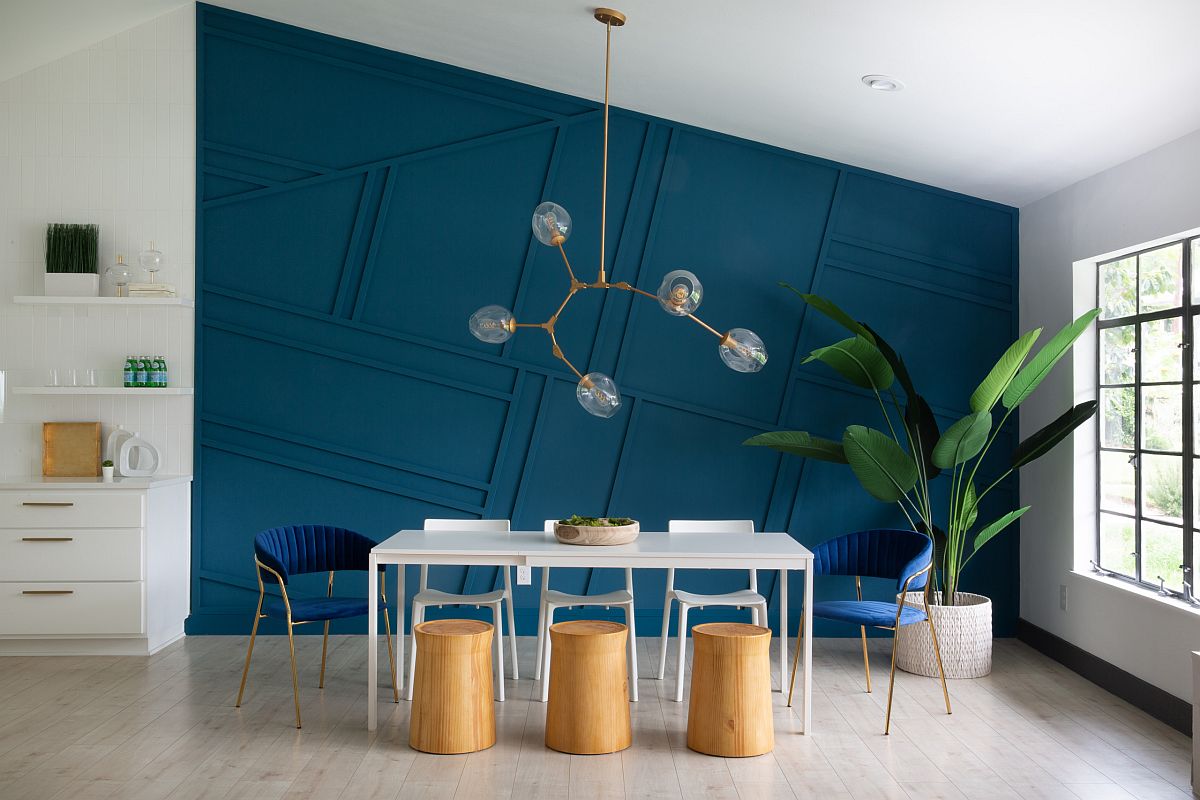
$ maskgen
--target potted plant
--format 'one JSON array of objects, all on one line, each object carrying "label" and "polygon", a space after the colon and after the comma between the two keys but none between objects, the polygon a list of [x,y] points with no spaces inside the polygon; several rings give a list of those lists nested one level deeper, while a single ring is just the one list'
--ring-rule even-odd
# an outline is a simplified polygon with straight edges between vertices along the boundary
[{"label": "potted plant", "polygon": [[[897,504],[913,529],[931,535],[935,544],[936,578],[940,583],[931,612],[941,646],[947,677],[975,677],[990,672],[992,627],[990,599],[961,591],[961,574],[973,555],[1030,509],[1027,505],[992,520],[978,520],[980,502],[1010,474],[1051,450],[1096,411],[1097,401],[1080,403],[1022,442],[998,468],[989,462],[993,479],[981,488],[980,468],[1008,419],[1063,357],[1100,312],[1094,308],[1063,328],[1028,359],[1043,329],[1039,328],[1023,335],[1006,350],[968,399],[970,412],[941,432],[930,406],[916,390],[902,358],[871,327],[856,320],[831,301],[786,285],[814,309],[846,328],[853,336],[813,351],[803,362],[821,361],[854,385],[872,392],[883,416],[883,429],[850,424],[839,441],[822,438],[801,430],[763,433],[744,442],[808,458],[848,464],[863,488],[878,501]],[[927,626],[904,626],[899,633],[897,664],[909,671],[932,676],[938,674]],[[935,510],[929,484],[941,474],[950,481],[949,502],[946,508]],[[898,382],[904,394],[903,406],[893,386]]]},{"label": "potted plant", "polygon": [[98,226],[94,224],[75,224],[53,223],[47,226],[45,246],[45,295],[50,296],[97,296],[99,292],[99,276],[97,270]]},{"label": "potted plant", "polygon": [[114,477],[114,464],[112,460],[104,460],[102,463],[102,472],[103,482],[112,482]]}]

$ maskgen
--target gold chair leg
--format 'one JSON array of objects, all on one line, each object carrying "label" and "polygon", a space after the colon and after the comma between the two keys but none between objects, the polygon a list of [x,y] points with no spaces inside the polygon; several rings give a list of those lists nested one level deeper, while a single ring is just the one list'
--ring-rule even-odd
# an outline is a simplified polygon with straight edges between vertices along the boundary
[{"label": "gold chair leg", "polygon": [[255,640],[258,625],[263,616],[261,612],[263,597],[260,592],[259,602],[256,609],[255,616],[249,641],[245,663],[235,707],[241,706],[244,691],[247,680],[249,667]]},{"label": "gold chair leg", "polygon": [[[322,648],[322,655],[319,679],[319,688],[323,689],[326,658],[330,621],[326,620],[324,623],[324,630]],[[332,597],[335,572],[329,570],[328,581],[327,597]]]},{"label": "gold chair leg", "polygon": [[301,728],[301,718],[298,687],[298,676],[297,671],[293,629],[294,625],[289,617],[287,622],[293,687],[296,716],[296,725],[297,729]]},{"label": "gold chair leg", "polygon": [[385,637],[387,644],[391,681],[395,703],[399,703],[399,698],[396,674],[396,664],[393,651],[392,638],[392,630],[388,610],[385,606],[383,614],[385,625]]},{"label": "gold chair leg", "polygon": [[319,688],[323,690],[324,677],[326,662],[327,645],[330,625],[330,620],[324,621],[324,631],[322,647],[322,653],[319,680]]},{"label": "gold chair leg", "polygon": [[867,640],[865,626],[860,626],[866,683],[866,693],[872,693]]},{"label": "gold chair leg", "polygon": [[935,653],[935,657],[938,665],[940,678],[946,707],[947,715],[952,714],[951,706],[940,651],[935,629],[931,617],[927,617],[929,623],[931,636]]},{"label": "gold chair leg", "polygon": [[893,629],[893,639],[891,663],[887,704],[885,720],[885,736],[890,734],[890,716],[892,705],[898,639],[897,632],[898,628]]},{"label": "gold chair leg", "polygon": [[797,634],[795,638],[795,646],[787,703],[788,708],[792,705],[792,701],[794,690],[794,685],[796,677],[800,652],[803,646],[804,617],[801,613]]}]

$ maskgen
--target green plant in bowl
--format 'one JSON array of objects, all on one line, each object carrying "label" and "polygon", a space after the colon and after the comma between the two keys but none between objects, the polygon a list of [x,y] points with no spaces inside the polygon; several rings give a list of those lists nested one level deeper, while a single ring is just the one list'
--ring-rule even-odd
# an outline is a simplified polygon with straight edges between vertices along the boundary
[{"label": "green plant in bowl", "polygon": [[614,527],[625,526],[633,524],[633,520],[629,518],[620,518],[618,517],[608,518],[586,517],[584,516],[574,515],[565,519],[559,520],[560,524],[582,527]]}]

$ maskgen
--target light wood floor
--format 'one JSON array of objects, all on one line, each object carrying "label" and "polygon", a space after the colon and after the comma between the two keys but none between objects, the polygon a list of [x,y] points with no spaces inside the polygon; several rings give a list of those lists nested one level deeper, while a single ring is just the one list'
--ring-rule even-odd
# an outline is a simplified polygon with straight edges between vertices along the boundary
[{"label": "light wood floor", "polygon": [[[490,750],[458,757],[418,754],[407,747],[408,704],[383,702],[378,733],[365,731],[365,637],[338,637],[332,640],[325,690],[316,690],[320,638],[299,636],[304,729],[294,730],[286,637],[259,637],[243,709],[233,709],[246,638],[196,636],[149,658],[0,658],[0,799],[112,798],[437,798],[803,797],[822,798],[1088,798],[1188,798],[1190,740],[1015,641],[997,641],[994,673],[986,679],[951,682],[954,716],[945,716],[937,682],[898,673],[891,737],[881,736],[886,687],[886,641],[872,642],[875,693],[864,694],[858,640],[818,640],[815,644],[814,733],[801,737],[796,718],[776,694],[777,744],[773,754],[749,759],[711,758],[691,752],[685,746],[686,705],[670,701],[671,681],[640,680],[641,702],[633,706],[634,745],[611,756],[568,756],[543,748],[544,705],[530,701],[534,640],[520,641],[522,681],[508,681],[508,701],[497,706],[498,743]],[[643,673],[657,665],[657,640],[640,640]]]}]

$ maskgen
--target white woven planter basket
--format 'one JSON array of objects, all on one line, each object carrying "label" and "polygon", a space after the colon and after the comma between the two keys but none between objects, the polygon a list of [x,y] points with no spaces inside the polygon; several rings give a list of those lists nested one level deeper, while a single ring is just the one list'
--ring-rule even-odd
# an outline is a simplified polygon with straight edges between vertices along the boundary
[{"label": "white woven planter basket", "polygon": [[[956,606],[934,605],[941,596],[935,592],[931,597],[930,612],[937,636],[946,678],[976,678],[990,674],[992,661],[992,601],[984,596],[967,593],[956,593]],[[928,624],[919,623],[902,626],[898,632],[897,666],[904,671],[930,677],[938,677],[938,668]],[[910,592],[905,595],[905,605],[924,610],[923,592]]]}]

